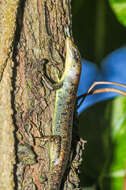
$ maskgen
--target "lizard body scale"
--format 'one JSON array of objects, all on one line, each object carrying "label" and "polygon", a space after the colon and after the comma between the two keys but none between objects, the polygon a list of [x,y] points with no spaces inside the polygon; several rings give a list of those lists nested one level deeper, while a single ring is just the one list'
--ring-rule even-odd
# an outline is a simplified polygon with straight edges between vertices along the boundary
[{"label": "lizard body scale", "polygon": [[[76,96],[81,70],[81,63],[80,54],[77,48],[74,44],[70,38],[66,38],[66,55],[65,66],[65,70],[59,82],[52,86],[54,90],[56,86],[56,94],[55,109],[52,127],[52,136],[56,137],[54,141],[51,143],[50,150],[50,173],[49,186],[49,190],[59,190],[62,178],[67,165],[70,153],[71,144],[72,136],[72,131],[73,119],[74,107],[76,100]],[[45,76],[44,79],[45,81]],[[47,78],[46,81],[47,83]]]}]

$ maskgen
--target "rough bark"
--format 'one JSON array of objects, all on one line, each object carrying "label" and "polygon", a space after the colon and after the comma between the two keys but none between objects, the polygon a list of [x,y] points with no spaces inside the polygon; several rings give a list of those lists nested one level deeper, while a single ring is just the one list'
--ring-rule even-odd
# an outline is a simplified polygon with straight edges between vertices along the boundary
[{"label": "rough bark", "polygon": [[11,95],[12,87],[12,83],[11,79],[12,75],[12,69],[13,65],[12,56],[13,52],[12,43],[14,38],[14,34],[16,26],[15,22],[16,20],[16,16],[18,4],[18,0],[0,0],[0,190],[13,190],[14,188],[14,171],[15,158],[14,137],[14,128],[12,116],[13,115],[12,104],[12,93]]},{"label": "rough bark", "polygon": [[[51,136],[52,121],[54,113],[55,91],[50,91],[43,82],[42,78],[43,66],[41,60],[45,58],[49,61],[46,67],[47,75],[55,81],[58,79],[55,74],[56,72],[61,76],[64,70],[65,56],[65,47],[64,47],[66,36],[72,36],[71,23],[71,0],[22,0],[20,3],[17,15],[17,28],[14,46],[14,64],[13,81],[13,90],[12,97],[14,98],[14,102],[9,100],[13,105],[15,129],[17,137],[16,142],[16,151],[17,155],[16,164],[16,175],[15,173],[16,181],[16,189],[21,190],[35,189],[39,190],[44,189],[48,189],[49,161],[49,143],[41,143],[42,136]],[[74,131],[73,137],[71,154],[69,160],[69,164],[63,180],[61,188],[65,190],[76,189],[80,189],[78,173],[79,175],[79,166],[81,162],[83,143],[76,134],[77,127],[76,126],[76,118],[75,116],[74,127]],[[14,151],[14,142],[9,149]],[[10,111],[10,116],[13,114]]]},{"label": "rough bark", "polygon": [[13,173],[15,161],[14,138],[14,133],[13,135],[14,129],[14,127],[12,118],[13,110],[12,112],[11,98],[11,94],[12,86],[11,82],[12,70],[12,64],[11,60],[8,60],[8,63],[3,76],[2,80],[0,84],[0,190],[4,190],[2,189],[9,190],[13,190],[14,188],[14,177]]}]

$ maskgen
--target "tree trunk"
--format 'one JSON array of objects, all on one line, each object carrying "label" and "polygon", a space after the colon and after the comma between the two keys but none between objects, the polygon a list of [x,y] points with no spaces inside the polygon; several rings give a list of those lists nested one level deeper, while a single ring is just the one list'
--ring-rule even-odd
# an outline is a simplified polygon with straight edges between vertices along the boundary
[{"label": "tree trunk", "polygon": [[[6,101],[10,103],[8,108],[13,109],[14,114],[13,117],[13,121],[15,125],[15,135],[16,163],[14,177],[15,175],[15,189],[21,190],[25,189],[36,190],[49,189],[48,185],[49,167],[49,143],[43,140],[43,136],[51,136],[52,121],[54,114],[55,92],[47,88],[42,79],[42,74],[44,71],[43,62],[45,59],[48,63],[46,65],[46,71],[48,76],[55,81],[57,81],[56,72],[61,76],[64,70],[65,56],[65,40],[67,35],[72,37],[71,22],[71,11],[70,0],[22,0],[20,2],[17,14],[17,26],[15,35],[13,55],[14,63],[12,82],[13,89],[12,94],[9,93],[9,99],[6,99],[6,91],[3,91]],[[77,118],[75,115],[74,120],[74,127],[72,145],[71,153],[68,166],[62,181],[61,189],[65,190],[76,189],[80,189],[80,181],[78,176],[79,172],[79,167],[81,160],[83,145],[83,141],[78,138],[76,123]],[[11,83],[11,75],[10,73],[9,81],[6,86],[3,78],[2,77],[1,85],[4,90]],[[1,133],[2,136],[6,136],[9,130],[13,140],[13,130],[7,128],[6,134]],[[13,141],[9,145],[9,149],[14,153],[14,145]],[[8,113],[4,113],[7,118],[12,118],[12,110]],[[8,68],[9,63],[8,62],[5,71],[4,69],[4,74],[9,73]],[[10,190],[14,188],[13,185],[8,185],[6,189]],[[9,164],[14,167],[14,154],[13,159]],[[6,143],[2,146],[7,147]],[[6,162],[1,160],[2,164]],[[1,101],[5,101],[1,97]],[[8,122],[8,126],[12,126]],[[0,117],[6,120],[3,116]],[[12,174],[12,169],[9,170]],[[14,180],[11,181],[14,185]],[[1,138],[3,142],[6,141]],[[1,96],[4,98],[3,93]],[[5,129],[1,129],[2,132]],[[1,185],[0,189],[3,189]]]}]

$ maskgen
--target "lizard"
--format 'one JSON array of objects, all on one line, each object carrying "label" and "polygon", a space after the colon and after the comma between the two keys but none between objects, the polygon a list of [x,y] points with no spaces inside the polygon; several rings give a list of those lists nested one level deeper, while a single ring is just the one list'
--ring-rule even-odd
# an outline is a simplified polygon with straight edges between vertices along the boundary
[{"label": "lizard", "polygon": [[49,137],[52,139],[50,149],[50,169],[49,186],[49,190],[58,190],[60,189],[61,181],[67,165],[69,157],[71,145],[72,135],[72,129],[73,119],[74,107],[76,100],[76,95],[78,87],[80,77],[81,69],[81,61],[80,54],[77,48],[74,44],[71,39],[67,37],[65,42],[66,46],[66,53],[65,70],[61,78],[62,79],[59,79],[58,83],[52,84],[48,81],[47,77],[44,74],[42,77],[48,87],[55,90],[56,89],[56,93],[55,110],[53,119],[52,130],[52,137]]},{"label": "lizard", "polygon": [[[48,137],[50,136],[44,137],[51,140],[50,147],[50,177],[48,178],[49,190],[60,190],[61,182],[68,163],[70,153],[72,136],[73,115],[77,98],[76,96],[81,72],[81,59],[79,51],[71,39],[71,38],[67,37],[65,42],[66,50],[65,68],[62,76],[58,81],[58,82],[53,84],[46,75],[42,73],[42,78],[47,87],[52,90],[56,90],[55,109],[53,118],[52,129],[52,136]],[[103,84],[110,84],[120,86],[126,88],[126,85],[120,84],[121,83],[102,81],[97,81],[99,82],[94,82],[89,89],[88,92],[84,94],[79,97],[84,99],[87,95],[100,93],[105,92],[116,92],[125,96],[126,96],[126,92],[113,88],[105,88],[92,90],[98,85]],[[49,61],[43,59],[43,64],[45,64]]]}]

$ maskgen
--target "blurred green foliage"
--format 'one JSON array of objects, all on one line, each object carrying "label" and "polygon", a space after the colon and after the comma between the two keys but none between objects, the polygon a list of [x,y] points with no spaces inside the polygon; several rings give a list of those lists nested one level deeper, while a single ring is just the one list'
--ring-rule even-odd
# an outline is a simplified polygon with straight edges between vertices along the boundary
[{"label": "blurred green foliage", "polygon": [[[106,116],[106,120],[110,120],[109,129],[109,134],[107,130],[106,130],[104,136],[105,134],[104,142],[106,142],[108,138],[105,137],[110,137],[111,139],[112,145],[111,147],[109,143],[106,151],[106,153],[107,157],[104,164],[104,167],[100,175],[99,180],[99,184],[101,185],[101,189],[105,190],[108,189],[116,190],[117,189],[123,189],[124,178],[126,173],[126,98],[124,97],[119,97],[117,98],[112,100],[111,103],[108,103],[106,111]],[[111,118],[110,116],[107,112],[109,113],[110,111],[111,109]],[[108,182],[109,180],[109,184]]]},{"label": "blurred green foliage", "polygon": [[81,6],[85,6],[83,5],[85,1],[86,0],[80,0],[76,1],[72,1],[72,8],[73,10],[72,15],[76,15],[76,13],[78,13],[81,7]]},{"label": "blurred green foliage", "polygon": [[[75,41],[79,48],[82,56],[84,58],[99,64],[103,58],[114,50],[126,44],[126,29],[117,19],[117,18],[110,5],[109,0],[82,0],[72,0],[73,24],[73,33]],[[76,5],[78,4],[79,6]]]},{"label": "blurred green foliage", "polygon": [[113,11],[114,11],[116,16],[120,23],[124,25],[125,27],[126,25],[126,1],[124,0],[108,0],[110,1],[110,5],[112,6]]},{"label": "blurred green foliage", "polygon": [[[87,145],[85,146],[82,169],[81,177],[81,181],[83,188],[83,190],[87,190],[87,187],[91,187],[93,185],[97,185],[96,190],[119,190],[123,189],[124,177],[125,173],[126,161],[126,97],[119,97],[118,98],[100,103],[93,106],[84,112],[80,117],[80,135],[87,141]],[[75,41],[79,48],[81,53],[82,57],[91,61],[97,64],[99,64],[103,58],[116,49],[126,45],[126,0],[72,0],[73,20],[73,33]],[[90,188],[93,190],[96,188]]]}]

